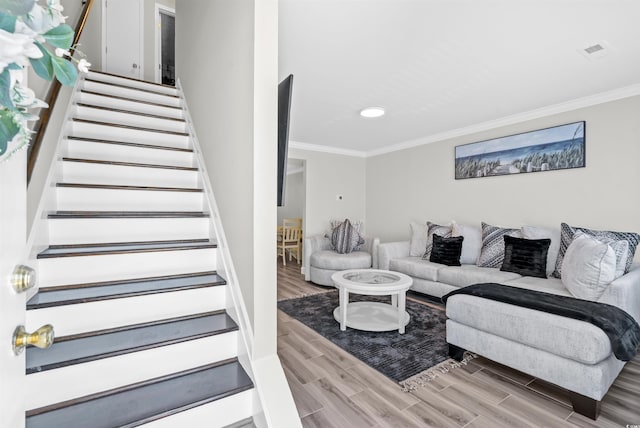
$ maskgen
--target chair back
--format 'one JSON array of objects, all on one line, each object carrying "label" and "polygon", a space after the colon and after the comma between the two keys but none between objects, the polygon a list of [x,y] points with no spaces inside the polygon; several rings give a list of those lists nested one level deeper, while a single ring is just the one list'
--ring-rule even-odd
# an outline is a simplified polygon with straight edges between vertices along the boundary
[{"label": "chair back", "polygon": [[287,218],[283,219],[283,227],[295,227],[302,228],[302,218]]},{"label": "chair back", "polygon": [[286,243],[295,242],[299,242],[302,234],[302,231],[300,227],[283,226],[282,231],[282,240]]}]

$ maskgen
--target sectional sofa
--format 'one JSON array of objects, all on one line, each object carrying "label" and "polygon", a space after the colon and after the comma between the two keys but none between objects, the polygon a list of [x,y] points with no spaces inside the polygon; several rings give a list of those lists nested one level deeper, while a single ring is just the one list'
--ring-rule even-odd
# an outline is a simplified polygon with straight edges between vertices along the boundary
[{"label": "sectional sofa", "polygon": [[[609,339],[601,329],[587,322],[469,295],[453,295],[447,302],[447,338],[452,356],[459,358],[463,350],[471,351],[490,359],[555,384],[567,390],[576,412],[596,419],[600,402],[625,364],[614,356]],[[451,291],[477,283],[496,283],[519,288],[540,291],[562,296],[573,296],[561,278],[552,277],[562,242],[560,230],[536,228],[523,228],[521,234],[527,232],[535,238],[546,236],[552,241],[548,253],[547,278],[525,276],[495,268],[477,266],[483,242],[481,227],[473,225],[453,225],[452,235],[464,236],[460,266],[448,266],[423,259],[420,252],[426,242],[425,229],[419,224],[412,224],[412,240],[401,242],[381,243],[378,248],[378,268],[406,273],[414,279],[412,290],[440,299]],[[617,278],[606,287],[597,301],[620,308],[640,323],[640,263],[633,263],[627,273]]]}]

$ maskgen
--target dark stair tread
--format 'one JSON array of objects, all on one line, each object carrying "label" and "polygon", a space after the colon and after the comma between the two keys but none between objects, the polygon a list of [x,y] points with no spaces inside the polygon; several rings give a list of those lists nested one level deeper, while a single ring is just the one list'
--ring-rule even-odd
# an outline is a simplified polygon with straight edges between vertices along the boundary
[{"label": "dark stair tread", "polygon": [[97,125],[104,126],[134,130],[157,133],[162,134],[167,134],[179,136],[189,136],[189,133],[185,132],[172,131],[164,130],[153,128],[148,128],[137,126],[129,125],[107,122],[92,120],[76,118],[75,117],[71,119],[74,122],[83,123],[93,125]]},{"label": "dark stair tread", "polygon": [[217,363],[113,390],[109,393],[103,393],[42,408],[27,411],[26,428],[49,428],[54,427],[77,428],[98,428],[133,427],[233,395],[251,389],[253,385],[249,377],[235,358],[222,363]]},{"label": "dark stair tread", "polygon": [[207,218],[211,216],[208,213],[195,211],[113,211],[57,211],[52,213],[48,214],[48,218],[55,219],[94,218],[173,218]]},{"label": "dark stair tread", "polygon": [[110,144],[149,149],[164,150],[186,152],[192,153],[194,149],[172,147],[170,146],[153,145],[149,144],[126,142],[120,141],[90,138],[78,137],[74,136],[66,136],[67,140],[84,141],[94,143]]},{"label": "dark stair tread", "polygon": [[207,287],[225,285],[226,281],[215,272],[203,272],[205,273],[143,278],[118,281],[112,281],[84,284],[77,284],[59,287],[53,287],[41,288],[27,303],[27,310],[32,310],[67,305],[129,297]]},{"label": "dark stair tread", "polygon": [[116,254],[145,252],[168,251],[208,248],[213,248],[218,247],[216,243],[207,239],[195,239],[193,240],[163,241],[116,243],[87,244],[69,245],[52,245],[38,254],[37,259],[56,257],[66,257],[90,255]]},{"label": "dark stair tread", "polygon": [[113,165],[118,166],[136,167],[149,168],[168,169],[173,170],[194,171],[198,171],[198,168],[192,167],[185,167],[169,165],[151,164],[141,163],[125,162],[117,161],[101,160],[87,159],[75,158],[63,157],[62,160],[66,162],[88,163],[95,164]]},{"label": "dark stair tread", "polygon": [[115,77],[119,78],[148,84],[171,89],[176,89],[175,85],[169,85],[162,83],[153,82],[132,77],[128,76],[124,76],[100,70],[91,70],[92,73],[101,74]]},{"label": "dark stair tread", "polygon": [[156,322],[135,325],[122,328],[84,334],[78,337],[56,338],[54,343],[49,349],[41,349],[33,347],[28,348],[26,354],[26,373],[30,374],[110,357],[215,335],[238,330],[237,325],[224,310],[213,312],[182,317]]},{"label": "dark stair tread", "polygon": [[[102,84],[106,85],[119,87],[127,89],[149,93],[157,95],[165,96],[171,98],[179,98],[179,95],[174,95],[152,90],[153,89],[146,89],[133,86],[126,85],[121,83],[117,83],[109,82],[93,79],[89,77],[85,77],[85,81]],[[117,76],[120,77],[122,76]],[[145,81],[140,81],[143,82]]]},{"label": "dark stair tread", "polygon": [[108,111],[146,117],[151,118],[180,122],[187,123],[184,119],[180,118],[176,118],[154,114],[135,111],[110,107],[96,105],[79,102],[80,103],[75,104],[80,107],[92,108],[93,109]]},{"label": "dark stair tread", "polygon": [[145,100],[134,99],[115,95],[81,89],[81,93],[100,96],[107,97],[115,99],[128,101],[136,103],[151,105],[161,107],[169,108],[178,110],[182,110],[182,107],[178,106],[164,104]]},{"label": "dark stair tread", "polygon": [[144,186],[116,185],[98,184],[76,183],[56,183],[56,187],[79,188],[104,189],[121,190],[136,190],[159,191],[186,192],[203,192],[203,189],[197,188],[168,187]]}]

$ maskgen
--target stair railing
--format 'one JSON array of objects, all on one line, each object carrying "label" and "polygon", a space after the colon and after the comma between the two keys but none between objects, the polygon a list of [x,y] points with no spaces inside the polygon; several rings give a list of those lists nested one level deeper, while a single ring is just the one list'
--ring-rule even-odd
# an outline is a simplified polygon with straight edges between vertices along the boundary
[{"label": "stair railing", "polygon": [[[41,110],[37,128],[33,139],[28,151],[27,172],[27,184],[29,184],[38,156],[41,145],[61,88],[61,84],[57,79],[53,79],[48,91],[45,101],[49,107]],[[74,47],[78,44],[83,30],[86,24],[94,0],[85,0],[83,9],[76,25],[74,37],[70,51],[72,56],[74,52]]]}]

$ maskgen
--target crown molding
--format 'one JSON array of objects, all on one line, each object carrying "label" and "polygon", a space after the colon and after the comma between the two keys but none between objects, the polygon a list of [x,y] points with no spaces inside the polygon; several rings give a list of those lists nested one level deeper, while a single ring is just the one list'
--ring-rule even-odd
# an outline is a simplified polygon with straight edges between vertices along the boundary
[{"label": "crown molding", "polygon": [[359,157],[364,158],[368,156],[366,152],[329,146],[313,144],[306,143],[293,141],[289,141],[289,148],[317,152],[342,155],[355,157]]},{"label": "crown molding", "polygon": [[634,96],[640,95],[640,84],[635,84],[629,86],[584,97],[509,116],[498,119],[485,122],[409,141],[366,152],[366,157],[376,156],[419,146],[429,144],[454,138],[523,122],[588,107]]}]

